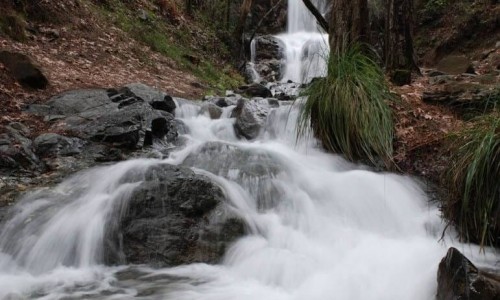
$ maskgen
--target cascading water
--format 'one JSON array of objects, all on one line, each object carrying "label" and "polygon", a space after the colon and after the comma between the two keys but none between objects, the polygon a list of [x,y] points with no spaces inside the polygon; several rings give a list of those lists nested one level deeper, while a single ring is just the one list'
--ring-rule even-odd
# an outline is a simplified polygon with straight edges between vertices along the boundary
[{"label": "cascading water", "polygon": [[[269,112],[259,137],[252,142],[237,139],[233,129],[235,120],[230,117],[234,104],[224,108],[220,119],[212,120],[196,102],[177,102],[176,116],[186,125],[189,133],[183,135],[185,145],[171,153],[166,160],[137,159],[78,173],[55,187],[34,192],[24,197],[10,213],[10,218],[0,227],[0,299],[90,299],[255,300],[321,300],[328,299],[363,300],[426,300],[435,298],[437,265],[449,246],[457,246],[478,264],[491,264],[498,258],[487,250],[485,255],[479,255],[478,247],[462,245],[449,239],[438,242],[443,227],[437,207],[430,203],[417,183],[410,178],[391,174],[371,172],[364,167],[351,164],[339,157],[323,152],[313,138],[296,140],[296,125],[301,103],[280,102],[280,107],[265,107]],[[105,266],[103,257],[106,228],[118,218],[120,210],[143,180],[148,168],[160,164],[184,165],[207,176],[222,188],[231,205],[248,225],[249,233],[232,245],[219,265],[193,264],[173,268],[155,269],[141,265]],[[286,44],[287,71],[284,80],[304,81],[324,73],[324,61],[321,52],[327,52],[327,36],[318,30],[314,20],[300,0],[289,0],[289,32],[278,37]],[[324,12],[326,0],[315,2]]]},{"label": "cascading water", "polygon": [[[158,299],[187,300],[262,299],[266,300],[331,299],[365,300],[370,299],[432,299],[435,293],[437,264],[453,242],[446,240],[447,245],[438,242],[442,227],[437,208],[430,204],[417,184],[408,177],[372,172],[317,149],[314,139],[295,140],[295,129],[299,104],[283,103],[279,108],[270,108],[266,124],[257,140],[253,142],[237,140],[233,129],[234,119],[229,118],[233,106],[225,107],[221,119],[211,120],[196,103],[181,102],[176,114],[186,125],[190,133],[184,135],[187,144],[165,160],[141,159],[128,161],[79,173],[52,189],[38,191],[25,197],[11,213],[12,217],[2,227],[0,237],[0,299]],[[250,232],[231,247],[220,265],[196,264],[164,269],[154,269],[143,266],[104,266],[102,258],[104,229],[141,181],[148,167],[165,163],[188,166],[206,175],[222,187],[231,204],[247,222]],[[471,256],[478,256],[478,248],[454,244]],[[493,260],[493,255],[478,257],[485,262]]]},{"label": "cascading water", "polygon": [[[288,0],[288,13],[287,32],[276,37],[284,43],[285,70],[282,81],[305,82],[309,82],[312,78],[326,76],[326,62],[329,51],[328,35],[321,31],[314,17],[305,6],[302,0]],[[322,0],[313,0],[313,2],[320,12],[326,13],[328,1]]]}]

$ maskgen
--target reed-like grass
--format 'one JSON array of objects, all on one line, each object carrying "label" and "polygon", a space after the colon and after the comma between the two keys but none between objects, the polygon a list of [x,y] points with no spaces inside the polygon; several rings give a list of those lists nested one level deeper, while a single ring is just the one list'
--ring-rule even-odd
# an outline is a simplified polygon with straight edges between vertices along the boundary
[{"label": "reed-like grass", "polygon": [[307,132],[307,128],[311,125],[315,135],[320,139],[327,150],[342,154],[351,161],[368,161],[377,166],[382,159],[386,166],[391,165],[392,159],[394,130],[392,113],[387,101],[392,99],[382,70],[376,62],[367,55],[368,50],[360,44],[356,44],[349,47],[341,47],[335,52],[331,53],[328,62],[328,72],[326,78],[313,81],[304,93],[308,98],[302,109],[301,116],[298,123],[298,135],[302,136]]},{"label": "reed-like grass", "polygon": [[500,245],[500,210],[500,115],[497,111],[490,114],[474,119],[473,126],[451,136],[452,140],[452,155],[451,164],[446,176],[451,192],[447,200],[445,211],[448,219],[452,221],[459,231],[462,240],[478,243],[482,246],[489,245]]}]

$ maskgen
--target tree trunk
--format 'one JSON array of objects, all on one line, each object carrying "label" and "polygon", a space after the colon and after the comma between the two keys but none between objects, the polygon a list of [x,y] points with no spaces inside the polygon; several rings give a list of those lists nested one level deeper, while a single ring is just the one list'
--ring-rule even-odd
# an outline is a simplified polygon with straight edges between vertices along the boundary
[{"label": "tree trunk", "polygon": [[414,13],[413,0],[386,0],[386,6],[385,38],[384,47],[384,57],[386,70],[395,83],[404,84],[410,83],[412,70],[419,70],[415,62],[413,42],[413,15]]},{"label": "tree trunk", "polygon": [[240,11],[239,20],[235,30],[235,36],[238,40],[241,39],[245,29],[245,22],[246,24],[247,17],[250,12],[253,2],[253,0],[243,0],[243,2],[240,8]]},{"label": "tree trunk", "polygon": [[332,6],[330,24],[330,30],[329,34],[330,40],[330,44],[332,52],[340,51],[354,42],[365,42],[368,37],[368,26],[369,22],[368,17],[368,11],[367,0],[332,0]]}]

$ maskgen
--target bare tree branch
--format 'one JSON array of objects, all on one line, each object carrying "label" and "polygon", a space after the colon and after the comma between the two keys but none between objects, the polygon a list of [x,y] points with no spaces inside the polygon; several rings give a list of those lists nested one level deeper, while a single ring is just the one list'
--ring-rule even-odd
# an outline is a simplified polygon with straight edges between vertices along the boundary
[{"label": "bare tree branch", "polygon": [[323,30],[328,33],[329,31],[329,25],[328,23],[320,12],[310,0],[303,0],[303,2],[308,9],[313,15],[316,19],[318,23]]}]

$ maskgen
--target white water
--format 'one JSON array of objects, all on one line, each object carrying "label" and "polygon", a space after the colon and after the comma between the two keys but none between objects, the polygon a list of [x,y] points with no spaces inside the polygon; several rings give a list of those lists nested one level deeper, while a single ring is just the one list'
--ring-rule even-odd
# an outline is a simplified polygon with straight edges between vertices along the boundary
[{"label": "white water", "polygon": [[[284,74],[282,81],[285,82],[291,80],[294,82],[309,82],[312,78],[326,76],[326,61],[329,51],[328,35],[324,33],[317,23],[314,17],[304,5],[302,0],[288,0],[288,19],[287,32],[276,36],[285,44],[284,55],[286,60]],[[312,1],[323,14],[327,12],[327,1],[323,0],[314,0]]]},{"label": "white water", "polygon": [[[285,105],[271,111],[266,127],[256,142],[238,141],[233,132],[233,119],[228,118],[233,107],[226,107],[222,119],[212,120],[206,115],[200,115],[200,106],[183,101],[178,113],[188,127],[187,144],[164,161],[140,159],[128,161],[79,173],[51,190],[43,190],[26,196],[12,213],[12,217],[0,230],[0,299],[130,299],[277,300],[326,299],[371,300],[432,299],[435,292],[437,265],[449,246],[454,245],[480,263],[491,263],[496,257],[490,253],[481,257],[477,248],[438,240],[443,228],[437,208],[431,204],[417,184],[409,178],[388,174],[371,172],[318,149],[314,140],[295,140],[295,124],[298,110]],[[160,163],[185,164],[210,177],[224,189],[230,203],[247,222],[251,233],[233,244],[221,265],[196,264],[167,269],[151,269],[144,266],[107,267],[102,265],[104,227],[127,200],[128,195],[142,179],[142,175],[149,166]],[[208,143],[220,143],[220,150],[208,151],[202,147]],[[238,153],[245,153],[245,159],[238,160]]]}]

